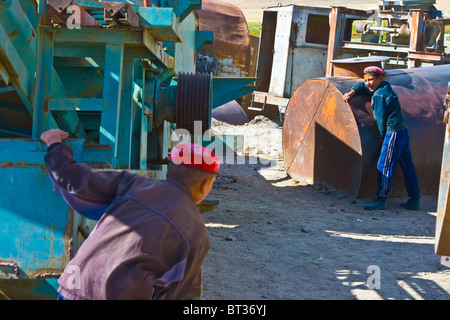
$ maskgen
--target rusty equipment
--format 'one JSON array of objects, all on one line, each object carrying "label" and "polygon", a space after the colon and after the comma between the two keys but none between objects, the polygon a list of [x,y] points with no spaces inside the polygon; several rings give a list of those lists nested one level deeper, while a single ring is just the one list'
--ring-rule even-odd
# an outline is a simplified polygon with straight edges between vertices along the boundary
[{"label": "rusty equipment", "polygon": [[[196,59],[196,71],[203,73],[210,73],[215,77],[250,78],[255,77],[259,42],[259,37],[250,34],[245,17],[240,9],[236,6],[229,3],[210,0],[202,0],[202,10],[197,11],[200,31],[206,30],[214,32],[214,43],[207,43],[202,49],[198,51]],[[236,103],[227,103],[222,105],[219,110],[213,109],[214,113],[222,119],[219,120],[232,124],[242,123],[242,113],[247,117],[251,118],[258,114],[248,110],[251,100],[251,95],[248,94],[236,99]]]},{"label": "rusty equipment", "polygon": [[435,253],[442,256],[441,263],[446,266],[450,267],[450,197],[449,199],[450,192],[450,124],[449,120],[450,96],[450,81],[448,84],[447,94],[444,101],[446,108],[443,119],[446,127],[443,148],[442,165],[440,178],[438,200],[438,204],[436,220],[435,245]]},{"label": "rusty equipment", "polygon": [[378,1],[378,10],[360,10],[344,7],[333,7],[329,8],[298,6],[292,5],[263,8],[262,25],[257,70],[257,88],[253,93],[252,108],[271,118],[279,112],[283,113],[291,96],[300,84],[312,78],[337,75],[333,73],[336,61],[340,60],[373,56],[384,56],[389,58],[384,69],[395,69],[444,64],[450,62],[449,56],[445,51],[444,41],[445,27],[450,21],[442,17],[442,13],[434,7],[435,1]]},{"label": "rusty equipment", "polygon": [[270,118],[274,117],[280,110],[284,110],[292,94],[301,83],[314,77],[324,76],[326,69],[329,31],[329,20],[330,8],[324,8],[289,5],[273,7],[263,9],[261,33],[256,73],[257,77],[256,91],[252,93],[252,102],[249,110],[261,113]]},{"label": "rusty equipment", "polygon": [[[379,10],[359,10],[343,7],[332,7],[330,15],[330,38],[329,38],[326,76],[332,76],[332,60],[371,55],[385,55],[391,58],[389,69],[396,68],[409,68],[422,66],[426,64],[441,64],[450,62],[450,56],[445,53],[444,39],[445,31],[445,25],[450,24],[450,20],[442,17],[442,13],[434,7],[435,1],[379,1]],[[353,28],[357,35],[352,34]]]},{"label": "rusty equipment", "polygon": [[[364,96],[356,96],[347,103],[343,100],[343,94],[349,91],[351,87],[363,79],[353,77],[328,77],[308,80],[298,87],[290,99],[286,112],[283,130],[283,146],[286,170],[289,176],[312,183],[323,183],[348,193],[358,198],[374,196],[376,191],[376,164],[381,144],[381,140],[371,108],[370,97]],[[437,194],[439,182],[445,126],[443,122],[444,107],[442,102],[447,92],[447,84],[450,79],[450,65],[444,65],[398,70],[387,70],[385,79],[390,82],[399,97],[407,124],[411,139],[411,149],[419,180],[421,190],[423,194]],[[401,170],[398,169],[392,183],[390,195],[401,196],[406,194],[403,184]]]}]

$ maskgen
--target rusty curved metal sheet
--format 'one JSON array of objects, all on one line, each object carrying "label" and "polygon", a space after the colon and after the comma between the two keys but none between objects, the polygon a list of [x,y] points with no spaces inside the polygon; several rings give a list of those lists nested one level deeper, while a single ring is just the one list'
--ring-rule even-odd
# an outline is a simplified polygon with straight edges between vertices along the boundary
[{"label": "rusty curved metal sheet", "polygon": [[202,9],[197,11],[198,17],[198,27],[200,31],[214,31],[214,44],[208,45],[199,53],[200,59],[197,59],[197,72],[212,72],[214,76],[233,77],[251,77],[255,76],[258,42],[252,41],[244,14],[238,7],[228,3],[212,0],[202,0]]},{"label": "rusty curved metal sheet", "polygon": [[[198,27],[200,31],[214,31],[214,44],[206,45],[203,50],[197,53],[196,68],[196,72],[211,73],[216,77],[255,77],[259,45],[259,37],[254,36],[249,34],[247,22],[243,13],[238,7],[232,4],[214,0],[202,0],[202,9],[196,11],[198,16]],[[248,118],[252,118],[259,113],[247,109],[251,104],[251,95],[249,94],[237,100],[242,107]],[[269,112],[268,116],[273,118],[273,112]]]},{"label": "rusty curved metal sheet", "polygon": [[243,125],[249,121],[247,116],[240,105],[234,100],[227,103],[212,110],[212,117],[219,121],[234,125]]},{"label": "rusty curved metal sheet", "polygon": [[[343,99],[343,94],[362,79],[343,77],[330,77],[309,80],[299,86],[290,99],[286,112],[283,130],[283,145],[286,171],[292,177],[312,183],[324,183],[359,198],[364,197],[374,197],[376,190],[376,164],[381,144],[381,138],[378,131],[368,96],[356,96],[347,104]],[[387,71],[386,79],[397,93],[406,119],[411,140],[411,147],[422,193],[427,194],[437,194],[439,184],[445,126],[443,120],[444,107],[442,102],[445,96],[447,83],[450,79],[450,65]],[[401,196],[406,195],[400,168],[398,167],[391,186],[390,196]],[[445,92],[442,96],[441,85],[445,85]]]},{"label": "rusty curved metal sheet", "polygon": [[244,16],[241,10],[236,6],[229,3],[213,0],[202,0],[202,9],[197,11],[199,18],[199,30],[218,30],[214,34],[215,41],[244,45],[248,45],[250,40],[247,24]]}]

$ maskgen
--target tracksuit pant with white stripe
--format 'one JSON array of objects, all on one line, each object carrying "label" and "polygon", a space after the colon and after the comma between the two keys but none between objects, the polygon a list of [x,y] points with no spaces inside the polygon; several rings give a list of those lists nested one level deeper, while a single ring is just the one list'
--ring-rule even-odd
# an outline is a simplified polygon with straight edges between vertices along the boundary
[{"label": "tracksuit pant with white stripe", "polygon": [[421,196],[416,171],[412,159],[409,141],[409,136],[407,128],[397,132],[388,133],[385,135],[377,166],[378,176],[377,180],[378,186],[377,196],[382,200],[386,198],[391,186],[392,179],[396,165],[399,163],[403,173],[405,186],[409,197],[413,199],[420,199]]}]

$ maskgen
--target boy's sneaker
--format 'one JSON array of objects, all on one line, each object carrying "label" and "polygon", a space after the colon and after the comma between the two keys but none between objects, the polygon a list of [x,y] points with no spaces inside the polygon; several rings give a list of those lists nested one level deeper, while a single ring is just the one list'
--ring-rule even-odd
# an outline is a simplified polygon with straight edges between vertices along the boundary
[{"label": "boy's sneaker", "polygon": [[419,210],[420,208],[420,199],[415,199],[409,198],[407,201],[400,204],[401,206],[402,207],[408,210]]},{"label": "boy's sneaker", "polygon": [[372,202],[369,203],[364,206],[364,209],[369,210],[382,210],[386,209],[386,205],[384,200],[377,199]]}]

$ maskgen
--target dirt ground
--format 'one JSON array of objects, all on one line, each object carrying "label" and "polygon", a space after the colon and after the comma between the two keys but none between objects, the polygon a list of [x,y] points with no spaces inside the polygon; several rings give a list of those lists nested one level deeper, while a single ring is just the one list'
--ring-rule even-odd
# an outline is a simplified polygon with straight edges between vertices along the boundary
[{"label": "dirt ground", "polygon": [[437,200],[436,196],[423,196],[421,211],[408,211],[398,206],[405,198],[388,198],[388,209],[381,211],[365,211],[362,205],[372,199],[354,199],[347,194],[321,186],[315,186],[293,180],[285,174],[282,149],[282,126],[267,119],[257,122],[257,118],[248,124],[241,126],[234,126],[215,121],[211,127],[216,134],[237,135],[244,138],[244,149],[238,156],[222,165],[210,197],[220,199],[220,203],[211,211],[204,213],[203,217],[211,238],[212,246],[203,266],[203,299],[208,300],[304,300],[308,299],[325,300],[443,300],[450,299],[450,269],[440,263],[441,257],[434,254],[434,241]]}]

